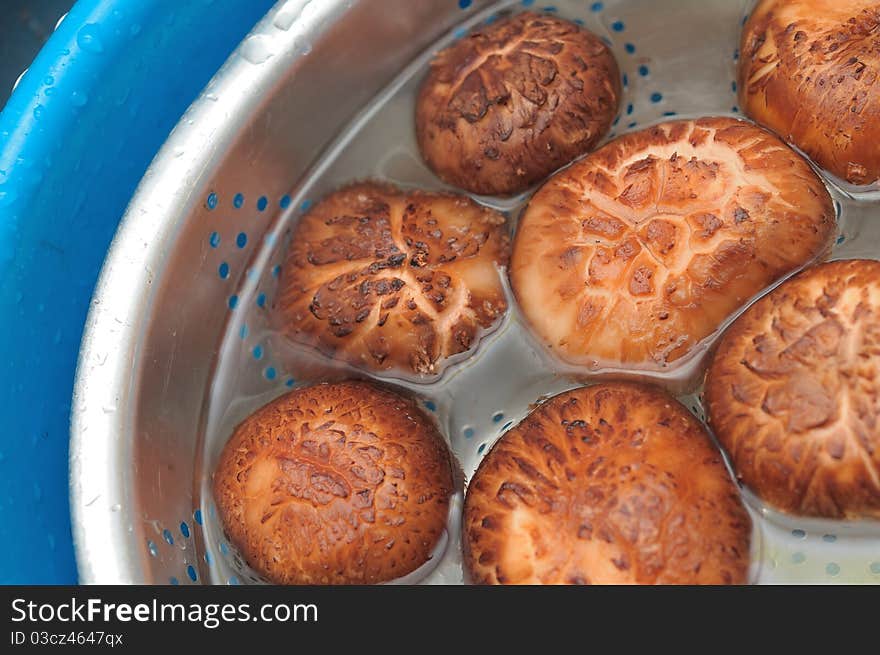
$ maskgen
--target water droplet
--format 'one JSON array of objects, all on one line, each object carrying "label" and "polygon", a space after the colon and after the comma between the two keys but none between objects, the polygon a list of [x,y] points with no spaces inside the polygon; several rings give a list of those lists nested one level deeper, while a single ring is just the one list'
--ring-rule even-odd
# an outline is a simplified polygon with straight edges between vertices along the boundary
[{"label": "water droplet", "polygon": [[218,100],[218,96],[212,93],[207,93],[204,97],[208,100],[216,102]]},{"label": "water droplet", "polygon": [[88,95],[83,91],[74,91],[71,95],[71,103],[76,107],[82,107],[86,105],[88,101]]},{"label": "water droplet", "polygon": [[185,153],[184,149],[180,148],[175,148],[173,152],[173,156],[176,158],[182,157],[181,156]]},{"label": "water droplet", "polygon": [[47,75],[44,79],[44,84],[47,86],[51,86],[53,85],[55,81],[53,76],[51,75]]},{"label": "water droplet", "polygon": [[274,55],[270,47],[270,41],[268,37],[259,34],[248,37],[241,46],[241,53],[242,57],[251,63],[257,65],[264,62]]},{"label": "water droplet", "polygon": [[133,23],[130,27],[129,31],[131,36],[135,36],[139,34],[141,30],[141,26],[137,23]]},{"label": "water droplet", "polygon": [[39,105],[34,108],[33,112],[33,116],[35,120],[39,120],[42,116],[43,112],[43,109],[41,105]]},{"label": "water droplet", "polygon": [[95,23],[88,23],[81,28],[77,35],[77,43],[82,50],[96,54],[102,53],[104,49],[101,37],[101,26]]},{"label": "water droplet", "polygon": [[6,191],[0,190],[0,208],[4,208],[9,206],[13,204],[17,197],[17,193],[12,190]]},{"label": "water droplet", "polygon": [[102,406],[102,411],[106,414],[110,414],[115,413],[117,409],[116,405],[106,405]]},{"label": "water droplet", "polygon": [[121,505],[118,503],[114,504],[110,508],[112,512],[117,512],[121,510]]},{"label": "water droplet", "polygon": [[283,31],[289,30],[300,14],[300,12],[296,6],[290,6],[291,3],[284,7],[277,13],[273,23],[275,27]]}]

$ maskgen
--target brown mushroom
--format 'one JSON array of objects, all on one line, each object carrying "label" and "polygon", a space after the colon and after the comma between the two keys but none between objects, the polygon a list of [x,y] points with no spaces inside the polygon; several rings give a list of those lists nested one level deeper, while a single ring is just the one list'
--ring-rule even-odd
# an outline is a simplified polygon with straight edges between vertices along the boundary
[{"label": "brown mushroom", "polygon": [[468,486],[463,527],[465,563],[475,583],[502,584],[744,584],[747,580],[752,523],[718,452],[700,422],[668,394],[654,387],[614,382],[578,389],[558,395],[540,406],[492,447]]},{"label": "brown mushroom", "polygon": [[556,17],[525,12],[483,27],[437,54],[419,92],[416,109],[417,140],[425,161],[444,181],[477,194],[506,195],[520,192],[594,147],[609,129],[618,109],[621,91],[618,67],[612,53],[599,37],[571,22]]},{"label": "brown mushroom", "polygon": [[562,359],[576,365],[616,365],[664,367],[687,354],[693,346],[714,332],[742,304],[780,277],[805,264],[827,249],[836,226],[833,205],[827,190],[805,160],[770,133],[751,124],[723,117],[665,123],[620,137],[550,179],[532,199],[519,222],[509,274],[515,295],[527,320],[539,338]]},{"label": "brown mushroom", "polygon": [[265,406],[239,424],[223,451],[213,479],[215,501],[227,534],[251,567],[271,582],[279,584],[371,584],[395,579],[413,571],[429,559],[445,528],[453,485],[450,455],[438,430],[413,401],[365,382],[344,382],[297,389]]},{"label": "brown mushroom", "polygon": [[710,423],[721,444],[729,452],[735,471],[742,481],[769,505],[788,513],[834,518],[880,518],[880,261],[848,260],[819,265],[799,274],[750,307],[724,334],[707,375],[705,395]]},{"label": "brown mushroom", "polygon": [[753,11],[743,31],[738,77],[741,104],[749,116],[772,129],[805,152],[823,168],[854,185],[872,184],[880,178],[880,85],[877,81],[880,70],[880,4],[875,0],[762,0]]},{"label": "brown mushroom", "polygon": [[278,326],[289,338],[369,370],[396,370],[424,375],[440,373],[450,357],[473,349],[484,332],[495,326],[508,308],[499,267],[507,265],[509,243],[504,216],[464,197],[446,193],[408,192],[380,183],[360,183],[332,193],[300,219],[294,229],[274,307]]}]

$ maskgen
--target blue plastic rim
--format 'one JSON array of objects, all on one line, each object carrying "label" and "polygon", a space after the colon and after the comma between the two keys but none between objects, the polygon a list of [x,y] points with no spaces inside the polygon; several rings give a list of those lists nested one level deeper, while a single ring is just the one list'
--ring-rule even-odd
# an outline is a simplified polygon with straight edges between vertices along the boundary
[{"label": "blue plastic rim", "polygon": [[182,114],[244,36],[274,3],[268,0],[79,0],[36,58],[0,115],[0,316],[4,323],[0,345],[3,429],[0,438],[0,584],[61,584],[77,582],[68,503],[68,446],[70,402],[80,340],[94,286],[110,242],[126,206],[149,163]]}]

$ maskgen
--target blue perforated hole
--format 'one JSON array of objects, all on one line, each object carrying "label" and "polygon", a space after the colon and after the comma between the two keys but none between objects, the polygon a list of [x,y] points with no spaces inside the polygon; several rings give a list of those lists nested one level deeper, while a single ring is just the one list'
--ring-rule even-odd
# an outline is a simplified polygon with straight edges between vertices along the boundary
[{"label": "blue perforated hole", "polygon": [[207,197],[206,202],[206,206],[209,210],[213,210],[218,206],[219,202],[218,197],[216,193],[212,192]]},{"label": "blue perforated hole", "polygon": [[205,552],[204,557],[204,559],[207,565],[210,566],[212,565],[212,558],[209,552]]},{"label": "blue perforated hole", "polygon": [[238,303],[238,296],[233,294],[228,299],[227,303],[229,308],[231,309],[235,309]]},{"label": "blue perforated hole", "polygon": [[733,93],[736,93],[737,91],[737,85],[736,81],[732,81],[731,84],[731,89]]},{"label": "blue perforated hole", "polygon": [[466,439],[469,439],[473,437],[475,432],[473,428],[471,427],[465,427],[463,431],[463,434]]},{"label": "blue perforated hole", "polygon": [[291,196],[284,194],[279,201],[279,205],[281,209],[286,209],[290,206],[291,202]]},{"label": "blue perforated hole", "polygon": [[221,240],[220,233],[216,232],[212,232],[209,238],[209,243],[212,248],[217,248],[220,244]]},{"label": "blue perforated hole", "polygon": [[634,109],[634,105],[631,103],[627,105],[626,112],[627,115],[631,115],[633,113]]},{"label": "blue perforated hole", "polygon": [[266,294],[264,293],[260,293],[257,297],[256,302],[257,306],[261,308],[265,307],[266,299]]},{"label": "blue perforated hole", "polygon": [[308,211],[312,204],[311,200],[307,199],[300,204],[300,210],[303,211]]},{"label": "blue perforated hole", "polygon": [[277,265],[273,267],[272,272],[272,276],[276,278],[280,276],[281,270],[281,265]]},{"label": "blue perforated hole", "polygon": [[242,324],[241,329],[240,327],[239,334],[241,339],[244,340],[248,335],[249,330],[247,324]]},{"label": "blue perforated hole", "polygon": [[839,575],[840,571],[840,567],[836,562],[831,562],[826,565],[826,572],[828,575],[833,577]]},{"label": "blue perforated hole", "polygon": [[170,577],[169,581],[171,585],[179,585],[179,580],[175,577],[171,576],[173,577]]},{"label": "blue perforated hole", "polygon": [[226,262],[222,262],[218,268],[218,274],[221,279],[227,279],[229,275],[230,271],[230,265]]},{"label": "blue perforated hole", "polygon": [[800,529],[795,529],[791,531],[792,536],[798,539],[805,539],[806,537],[806,533],[804,530]]},{"label": "blue perforated hole", "polygon": [[254,358],[258,360],[262,358],[263,354],[263,350],[262,346],[258,344],[253,348],[252,353]]},{"label": "blue perforated hole", "polygon": [[294,386],[295,382],[294,378],[291,377],[286,380],[285,385],[290,388]]},{"label": "blue perforated hole", "polygon": [[257,202],[257,207],[258,211],[262,212],[267,208],[268,204],[268,200],[266,196],[261,196]]},{"label": "blue perforated hole", "polygon": [[245,199],[243,193],[237,193],[233,199],[233,206],[237,209],[242,207]]},{"label": "blue perforated hole", "polygon": [[236,586],[240,584],[239,579],[235,576],[231,576],[228,580],[228,584],[231,585]]},{"label": "blue perforated hole", "polygon": [[804,553],[800,552],[794,552],[791,557],[791,561],[795,564],[801,564],[806,561],[806,557]]},{"label": "blue perforated hole", "polygon": [[826,534],[822,537],[823,541],[824,541],[828,543],[832,543],[836,542],[837,538],[835,535],[831,534]]},{"label": "blue perforated hole", "polygon": [[592,12],[599,12],[603,10],[604,6],[603,2],[593,2],[590,8]]},{"label": "blue perforated hole", "polygon": [[424,403],[426,408],[430,411],[432,412],[436,412],[437,410],[437,406],[433,401],[429,400]]},{"label": "blue perforated hole", "polygon": [[229,552],[227,544],[225,542],[221,541],[219,545],[220,552],[224,555],[228,555]]},{"label": "blue perforated hole", "polygon": [[638,69],[638,73],[643,77],[644,77],[648,76],[650,72],[648,66],[644,65],[640,65]]},{"label": "blue perforated hole", "polygon": [[240,232],[236,238],[236,244],[239,249],[244,248],[247,244],[247,234],[244,232]]},{"label": "blue perforated hole", "polygon": [[613,22],[611,26],[612,30],[616,32],[623,32],[625,29],[625,25],[623,21],[618,20],[614,22]]},{"label": "blue perforated hole", "polygon": [[188,524],[185,522],[181,522],[180,527],[180,531],[184,538],[189,538],[190,534],[190,530]]},{"label": "blue perforated hole", "polygon": [[192,565],[188,565],[187,568],[187,574],[192,581],[196,581],[197,579],[197,573],[195,569]]},{"label": "blue perforated hole", "polygon": [[264,373],[265,377],[269,380],[273,380],[277,377],[277,373],[275,368],[270,366],[266,368]]},{"label": "blue perforated hole", "polygon": [[622,76],[622,84],[624,88],[627,88],[629,83],[628,76],[625,72]]},{"label": "blue perforated hole", "polygon": [[462,10],[466,9],[470,7],[472,3],[472,0],[458,0],[458,5]]},{"label": "blue perforated hole", "polygon": [[485,450],[486,446],[486,443],[482,443],[478,448],[478,454],[482,454]]},{"label": "blue perforated hole", "polygon": [[499,423],[504,418],[504,414],[501,412],[496,412],[492,417],[492,421],[495,423]]},{"label": "blue perforated hole", "polygon": [[170,530],[164,528],[163,532],[163,536],[165,540],[169,545],[173,545],[174,543],[173,535],[171,534]]},{"label": "blue perforated hole", "polygon": [[199,525],[203,525],[203,521],[202,514],[200,509],[196,509],[193,514],[193,518],[195,522]]},{"label": "blue perforated hole", "polygon": [[630,43],[626,43],[624,47],[626,52],[629,54],[634,54],[636,50],[636,48],[634,44]]},{"label": "blue perforated hole", "polygon": [[155,557],[158,556],[158,550],[156,545],[152,540],[148,540],[147,542],[148,550],[151,556]]},{"label": "blue perforated hole", "polygon": [[662,93],[656,91],[651,94],[650,99],[652,103],[658,103],[662,101],[663,97]]}]

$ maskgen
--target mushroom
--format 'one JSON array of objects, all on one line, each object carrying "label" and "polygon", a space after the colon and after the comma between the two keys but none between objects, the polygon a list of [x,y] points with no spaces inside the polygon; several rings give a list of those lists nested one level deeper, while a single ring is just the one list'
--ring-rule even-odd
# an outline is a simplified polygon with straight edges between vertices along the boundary
[{"label": "mushroom", "polygon": [[453,481],[450,455],[436,427],[413,401],[370,383],[351,381],[297,389],[262,407],[239,425],[223,450],[213,478],[214,498],[227,534],[251,567],[274,584],[375,584],[411,573],[430,558],[446,526]]},{"label": "mushroom", "polygon": [[568,391],[545,402],[499,440],[482,461],[467,490],[463,528],[465,564],[474,582],[488,584],[744,584],[747,579],[752,524],[722,460],[701,423],[673,398],[658,388],[628,383],[609,383]]},{"label": "mushroom", "polygon": [[755,8],[744,27],[741,40],[738,80],[741,105],[750,117],[770,128],[801,149],[823,168],[855,185],[869,184],[880,180],[880,88],[877,80],[880,69],[880,4],[875,0],[763,0]]},{"label": "mushroom", "polygon": [[618,109],[621,93],[619,68],[611,52],[599,37],[571,22],[556,17],[525,12],[481,28],[437,54],[419,92],[416,109],[417,139],[425,162],[444,181],[477,194],[509,195],[521,192],[579,156],[591,150],[608,131]]},{"label": "mushroom", "polygon": [[728,118],[705,118],[665,123],[618,138],[551,178],[535,195],[519,220],[510,272],[513,291],[527,321],[541,341],[564,361],[580,366],[607,365],[658,369],[673,364],[720,327],[724,320],[765,287],[827,250],[836,225],[831,197],[806,160],[768,132],[749,123]]},{"label": "mushroom", "polygon": [[504,216],[461,196],[446,193],[406,192],[384,183],[358,183],[332,193],[301,218],[294,229],[274,306],[275,322],[291,340],[314,347],[324,353],[373,372],[394,369],[423,376],[439,374],[451,356],[473,350],[483,333],[495,326],[508,308],[499,267],[507,265],[509,243]]},{"label": "mushroom", "polygon": [[794,514],[832,518],[880,518],[880,294],[880,261],[842,260],[817,266],[800,273],[751,306],[725,333],[708,371],[705,392],[709,421],[722,446],[728,451],[738,477],[760,498],[775,509]]}]

